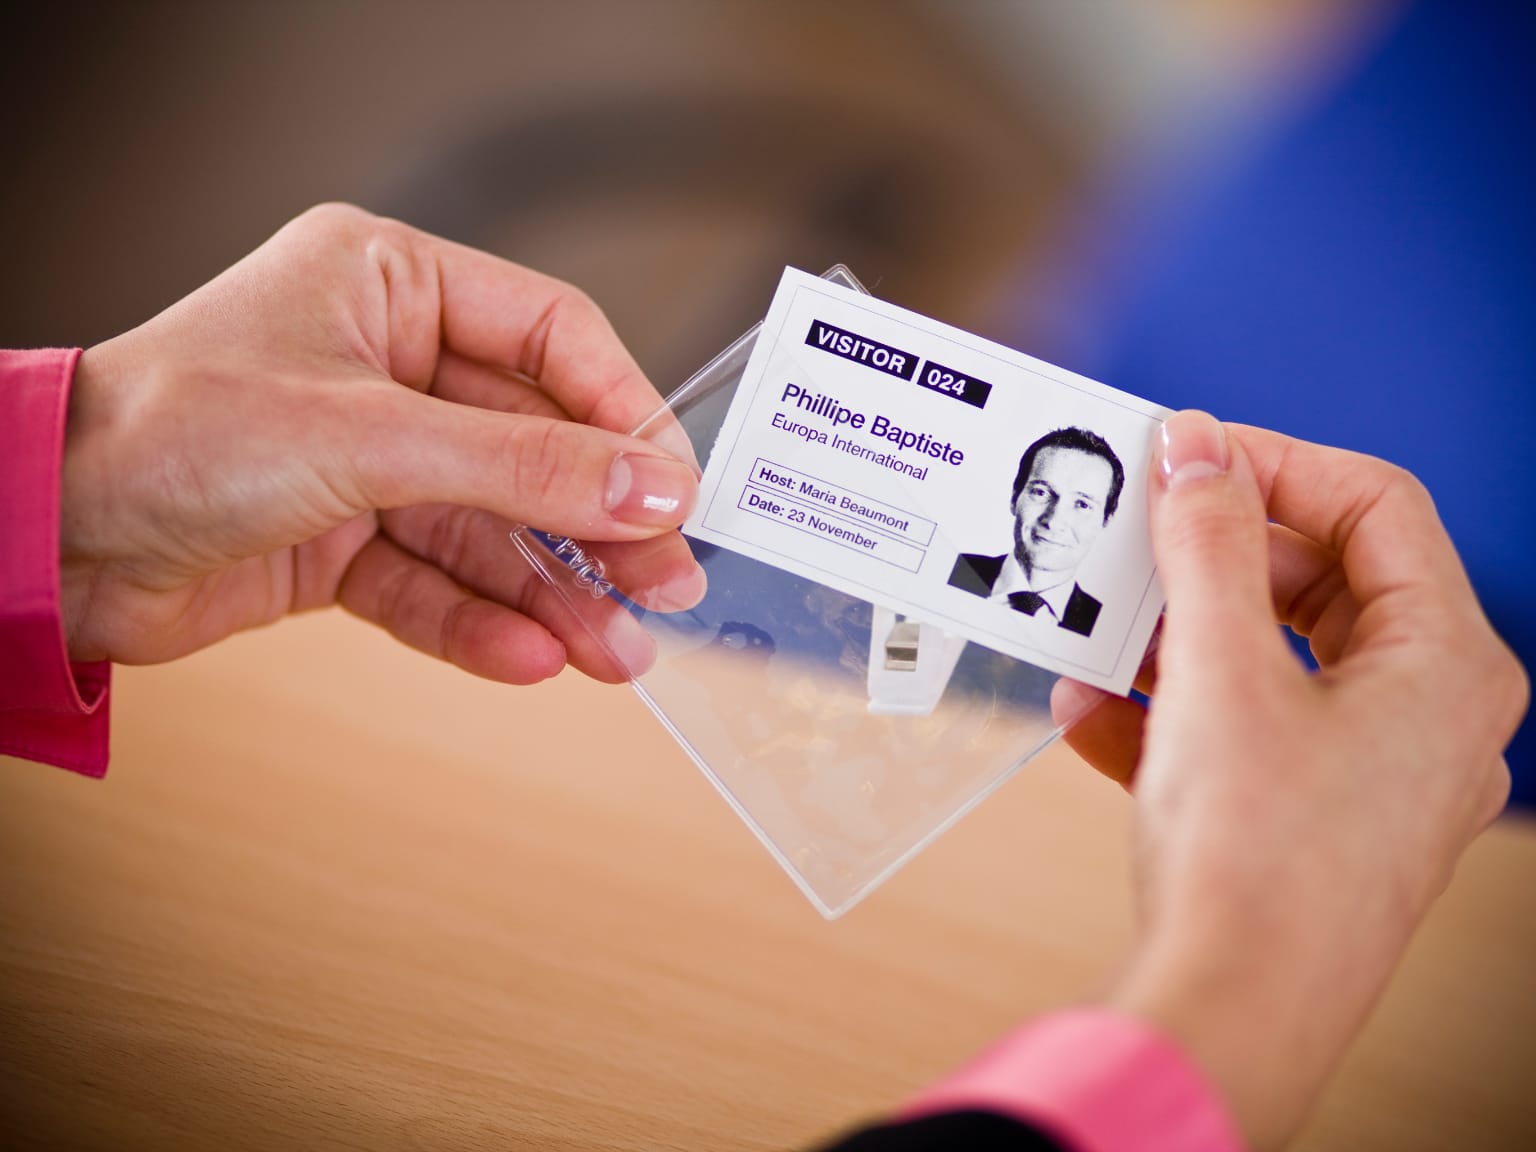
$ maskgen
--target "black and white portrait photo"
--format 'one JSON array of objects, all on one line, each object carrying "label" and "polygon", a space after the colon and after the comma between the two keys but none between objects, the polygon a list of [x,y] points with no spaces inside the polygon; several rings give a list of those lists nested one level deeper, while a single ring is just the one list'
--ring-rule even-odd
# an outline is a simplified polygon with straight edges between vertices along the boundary
[{"label": "black and white portrait photo", "polygon": [[1013,548],[1001,555],[963,553],[957,558],[947,584],[1066,631],[1091,637],[1102,607],[1101,601],[1077,583],[1078,571],[1118,508],[1126,476],[1121,461],[1103,436],[1077,426],[1054,430],[1034,441],[1022,454],[1012,487]]}]

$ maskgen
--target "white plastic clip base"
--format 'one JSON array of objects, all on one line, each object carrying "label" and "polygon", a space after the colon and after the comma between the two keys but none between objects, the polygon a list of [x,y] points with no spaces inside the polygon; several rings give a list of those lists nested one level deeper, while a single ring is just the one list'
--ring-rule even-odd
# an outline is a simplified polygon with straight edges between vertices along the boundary
[{"label": "white plastic clip base", "polygon": [[942,696],[967,641],[934,625],[902,617],[890,609],[872,604],[873,609],[868,667],[869,712],[877,714],[929,715]]}]

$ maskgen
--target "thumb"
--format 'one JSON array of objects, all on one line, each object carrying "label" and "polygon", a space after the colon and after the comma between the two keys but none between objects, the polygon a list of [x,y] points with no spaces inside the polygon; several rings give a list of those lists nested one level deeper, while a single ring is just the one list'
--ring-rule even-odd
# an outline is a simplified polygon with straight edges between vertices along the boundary
[{"label": "thumb", "polygon": [[350,466],[358,490],[369,507],[384,509],[436,502],[476,507],[542,530],[594,540],[637,540],[680,526],[697,498],[698,480],[694,468],[649,442],[567,420],[493,411],[399,389],[369,418],[352,423]]},{"label": "thumb", "polygon": [[1271,652],[1284,656],[1270,591],[1267,522],[1264,500],[1243,447],[1210,414],[1190,409],[1173,415],[1162,427],[1153,450],[1150,511],[1153,552],[1167,599],[1167,613],[1160,648],[1160,682],[1166,687],[1171,676],[1212,672],[1225,678],[1236,654],[1246,662]]}]

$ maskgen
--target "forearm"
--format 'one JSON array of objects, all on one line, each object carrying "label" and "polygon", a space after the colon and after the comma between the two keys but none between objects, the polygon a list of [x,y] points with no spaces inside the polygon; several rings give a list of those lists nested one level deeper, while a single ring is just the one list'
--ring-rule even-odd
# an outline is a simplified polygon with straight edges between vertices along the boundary
[{"label": "forearm", "polygon": [[1130,970],[1109,1001],[1115,1009],[1142,1020],[1170,1038],[1197,1063],[1225,1101],[1248,1147],[1258,1150],[1281,1148],[1299,1129],[1379,997],[1392,968],[1390,962],[1367,961],[1331,947],[1323,937],[1310,942],[1311,955],[1282,955],[1283,950],[1245,955],[1245,947],[1230,937],[1221,947],[1168,947],[1144,956]]}]

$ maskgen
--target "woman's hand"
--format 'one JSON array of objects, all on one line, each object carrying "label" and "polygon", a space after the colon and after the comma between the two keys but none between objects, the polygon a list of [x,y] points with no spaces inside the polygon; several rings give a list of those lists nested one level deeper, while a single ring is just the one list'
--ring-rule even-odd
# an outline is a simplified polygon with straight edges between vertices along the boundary
[{"label": "woman's hand", "polygon": [[[1067,738],[1091,763],[1135,791],[1141,940],[1115,1001],[1180,1039],[1224,1091],[1252,1144],[1268,1148],[1288,1138],[1374,1004],[1425,911],[1447,884],[1460,853],[1503,807],[1510,783],[1502,753],[1525,710],[1529,690],[1521,668],[1487,623],[1427,493],[1410,475],[1384,462],[1185,412],[1167,423],[1151,498],[1153,547],[1168,600],[1148,710],[1064,680],[1054,700],[1059,718],[1086,712]],[[1308,636],[1322,670],[1310,676],[1287,649],[1276,620]]]},{"label": "woman's hand", "polygon": [[[516,683],[537,681],[571,663],[599,679],[620,680],[625,673],[572,620],[507,539],[515,522],[607,544],[603,556],[617,584],[651,608],[687,608],[703,594],[704,578],[677,531],[697,495],[696,473],[686,439],[674,424],[650,442],[625,436],[662,403],[591,300],[556,280],[350,207],[332,205],[306,212],[229,271],[143,326],[84,353],[71,392],[62,489],[61,566],[66,637],[72,659],[142,663],[169,660],[285,614],[338,602],[409,644],[485,677]],[[628,669],[649,663],[649,640],[637,629],[612,632]]]}]

